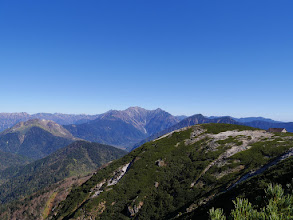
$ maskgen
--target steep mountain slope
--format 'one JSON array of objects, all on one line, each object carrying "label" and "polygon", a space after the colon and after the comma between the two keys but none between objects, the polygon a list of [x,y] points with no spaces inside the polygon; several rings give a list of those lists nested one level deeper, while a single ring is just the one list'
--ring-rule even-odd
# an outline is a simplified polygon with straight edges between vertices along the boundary
[{"label": "steep mountain slope", "polygon": [[111,146],[81,141],[77,141],[45,158],[36,161],[25,166],[19,167],[9,168],[1,172],[0,173],[0,178],[1,182],[5,182],[0,186],[0,199],[1,203],[5,203],[26,195],[30,194],[70,176],[75,176],[93,171],[102,165],[118,158],[125,154],[125,152],[121,150]]},{"label": "steep mountain slope", "polygon": [[76,125],[71,125],[63,126],[75,136],[89,141],[93,141],[101,143],[115,145],[113,146],[126,147],[131,146],[136,143],[142,140],[151,135],[167,128],[179,122],[177,118],[166,112],[160,109],[152,110],[147,110],[142,108],[136,107],[132,107],[123,111],[119,111],[113,110],[101,115],[98,119],[91,121],[87,123]]},{"label": "steep mountain slope", "polygon": [[52,121],[44,120],[33,119],[26,122],[21,122],[15,125],[15,126],[0,133],[0,150],[28,157],[34,159],[38,159],[46,156],[60,148],[61,148],[71,143],[77,139],[72,136],[68,131],[61,126],[56,123]]},{"label": "steep mountain slope", "polygon": [[213,207],[218,208],[222,208],[227,215],[229,214],[234,205],[232,201],[236,199],[236,197],[243,198],[247,198],[252,201],[253,205],[261,205],[263,200],[261,198],[264,196],[266,187],[271,183],[276,184],[282,184],[285,189],[287,188],[288,184],[292,184],[293,174],[292,170],[293,162],[293,157],[290,157],[276,165],[271,167],[260,174],[237,185],[233,188],[228,191],[217,196],[210,201],[206,204],[201,205],[196,209],[191,212],[187,212],[180,216],[174,219],[208,219],[208,210]]},{"label": "steep mountain slope", "polygon": [[202,124],[177,130],[161,137],[138,148],[122,158],[110,164],[98,172],[84,184],[71,192],[57,210],[54,219],[92,219],[96,218],[107,219],[168,219],[177,217],[186,212],[191,212],[211,200],[216,196],[226,191],[248,174],[255,170],[257,175],[260,170],[264,170],[292,154],[285,153],[289,150],[293,152],[293,134],[272,134],[265,131],[245,126],[226,124]]},{"label": "steep mountain slope", "polygon": [[28,159],[18,155],[6,152],[0,151],[0,171],[12,166],[18,166],[27,164],[32,161]]},{"label": "steep mountain slope", "polygon": [[0,220],[19,220],[46,219],[55,207],[57,207],[60,202],[65,199],[67,195],[68,195],[72,188],[79,186],[87,180],[93,175],[90,174],[85,176],[70,177],[48,186],[22,199],[0,206]]},{"label": "steep mountain slope", "polygon": [[127,151],[131,151],[138,147],[147,142],[155,139],[161,136],[171,132],[185,127],[192,126],[198,124],[215,123],[234,124],[241,124],[229,117],[223,117],[215,118],[211,119],[203,116],[204,115],[198,114],[195,115],[191,116],[186,118],[182,120],[178,123],[172,126],[153,135],[152,135],[138,143],[126,149]]},{"label": "steep mountain slope", "polygon": [[55,114],[47,113],[39,113],[30,115],[30,114],[24,112],[22,113],[0,113],[0,132],[13,126],[17,123],[27,121],[31,119],[41,119],[50,120],[63,125],[84,123],[88,121],[93,120],[99,117],[99,115],[95,115],[75,114],[69,114],[53,113]]}]

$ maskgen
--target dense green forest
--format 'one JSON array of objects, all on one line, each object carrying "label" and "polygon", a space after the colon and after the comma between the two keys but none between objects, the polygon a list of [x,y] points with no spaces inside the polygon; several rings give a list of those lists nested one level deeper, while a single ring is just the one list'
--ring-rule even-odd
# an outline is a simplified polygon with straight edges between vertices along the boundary
[{"label": "dense green forest", "polygon": [[35,192],[45,187],[71,176],[84,175],[94,171],[99,167],[108,162],[116,159],[124,155],[126,152],[111,146],[81,141],[77,141],[45,158],[36,161],[24,166],[21,166],[8,168],[0,172],[0,179],[2,183],[0,186],[0,202],[3,204]]}]

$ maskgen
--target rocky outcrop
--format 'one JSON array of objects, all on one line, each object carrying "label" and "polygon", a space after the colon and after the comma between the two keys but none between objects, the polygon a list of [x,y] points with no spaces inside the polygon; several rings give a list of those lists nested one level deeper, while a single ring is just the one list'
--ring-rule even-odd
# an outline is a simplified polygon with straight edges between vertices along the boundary
[{"label": "rocky outcrop", "polygon": [[110,189],[111,188],[105,188],[111,186],[112,186],[117,184],[121,178],[125,175],[131,164],[132,163],[128,163],[123,166],[119,168],[115,171],[114,172],[112,177],[107,180],[106,179],[99,183],[92,189],[91,188],[92,196],[91,196],[92,198],[96,197],[104,191],[104,187],[106,191]]},{"label": "rocky outcrop", "polygon": [[136,205],[133,205],[133,208],[132,206],[128,206],[128,210],[130,217],[132,217],[136,215],[142,207],[144,203],[141,201]]}]

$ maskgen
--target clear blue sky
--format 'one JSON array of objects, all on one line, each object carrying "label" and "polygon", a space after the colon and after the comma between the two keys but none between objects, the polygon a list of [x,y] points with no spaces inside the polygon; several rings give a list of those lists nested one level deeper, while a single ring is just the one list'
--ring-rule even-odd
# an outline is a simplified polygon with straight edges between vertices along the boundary
[{"label": "clear blue sky", "polygon": [[111,109],[124,109],[130,106],[139,106],[149,109],[161,108],[173,114],[191,115],[197,113],[208,115],[229,115],[238,117],[249,116],[262,116],[280,120],[293,121],[293,0],[287,0],[228,0],[107,0],[0,0],[0,112],[26,112],[33,113],[40,112],[85,113],[92,114],[101,113]]}]

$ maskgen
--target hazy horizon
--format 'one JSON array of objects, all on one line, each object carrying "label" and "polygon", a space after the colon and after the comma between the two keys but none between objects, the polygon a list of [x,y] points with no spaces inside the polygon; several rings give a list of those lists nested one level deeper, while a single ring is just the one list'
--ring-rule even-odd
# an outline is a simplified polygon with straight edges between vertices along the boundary
[{"label": "hazy horizon", "polygon": [[[264,117],[266,116],[258,115],[245,116],[229,115],[225,114],[221,115],[207,115],[203,113],[199,112],[195,112],[195,113],[189,115],[185,114],[174,114],[166,109],[162,109],[163,108],[157,107],[159,108],[175,116],[185,116],[189,117],[193,115],[200,114],[201,114],[206,117],[225,117],[227,116],[235,118],[243,118],[256,117],[260,117],[277,121],[288,122],[293,122],[293,121],[287,120],[280,120],[276,118]],[[122,111],[132,107],[139,107],[143,108],[147,110],[154,110],[158,108],[153,109],[149,109],[139,106],[130,106],[124,109],[110,109],[104,112],[100,112],[91,114],[85,113],[77,113],[71,112],[73,113],[67,112],[28,112],[24,111],[14,112],[0,112],[0,114],[5,113],[16,113],[14,114],[21,113],[26,113],[31,115],[40,113],[49,114],[63,114],[82,115],[97,115],[105,113],[108,111],[115,110]]]}]

